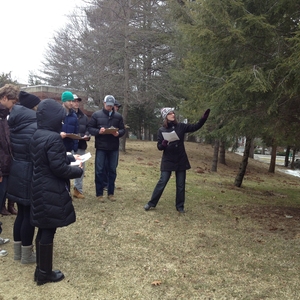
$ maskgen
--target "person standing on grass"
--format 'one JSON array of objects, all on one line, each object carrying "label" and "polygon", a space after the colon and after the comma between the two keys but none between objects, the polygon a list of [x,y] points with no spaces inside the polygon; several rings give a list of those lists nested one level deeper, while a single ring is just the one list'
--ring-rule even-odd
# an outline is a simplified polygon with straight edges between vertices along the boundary
[{"label": "person standing on grass", "polygon": [[50,282],[58,282],[64,278],[64,274],[60,270],[52,271],[53,253],[53,244],[54,236],[58,227],[68,226],[76,220],[75,212],[70,191],[70,179],[79,178],[83,172],[81,165],[77,166],[71,166],[70,162],[75,160],[73,155],[67,155],[63,141],[60,135],[61,128],[61,124],[65,117],[65,109],[53,99],[45,99],[38,105],[37,114],[37,129],[33,135],[30,142],[30,151],[33,164],[32,189],[31,216],[31,221],[33,226],[38,227],[38,232],[36,236],[36,270],[34,276],[34,280],[40,285]]},{"label": "person standing on grass", "polygon": [[[185,213],[184,207],[185,201],[185,192],[186,170],[191,168],[184,146],[184,141],[185,133],[197,131],[204,125],[210,113],[210,109],[207,109],[204,114],[197,123],[191,124],[179,123],[176,118],[175,113],[173,108],[168,107],[161,109],[161,113],[163,120],[163,126],[158,131],[157,146],[158,150],[163,151],[160,170],[161,170],[160,178],[153,192],[150,201],[143,207],[147,211],[156,206],[170,178],[172,171],[174,171],[176,176],[176,199],[175,204],[176,210],[180,213]],[[169,142],[163,137],[163,133],[169,133],[174,131],[180,139]]]},{"label": "person standing on grass", "polygon": [[[79,132],[80,136],[84,139],[80,139],[78,143],[78,147],[77,151],[74,151],[74,154],[82,155],[86,153],[85,152],[87,148],[87,143],[90,139],[90,135],[88,130],[87,127],[88,122],[88,118],[82,111],[79,107],[79,103],[83,100],[81,98],[74,94],[73,93],[74,99],[74,101],[72,101],[73,107],[73,109],[77,117],[79,126]],[[83,168],[83,173],[81,177],[74,180],[74,188],[73,195],[75,198],[84,199],[85,197],[83,193],[83,180],[85,169],[85,163],[82,164]]]},{"label": "person standing on grass", "polygon": [[[10,135],[8,123],[7,119],[10,111],[17,102],[18,101],[19,89],[17,86],[11,84],[7,84],[0,88],[0,206],[2,215],[6,215],[6,208],[4,212],[6,198],[8,179],[9,174],[11,165],[12,156],[12,152],[10,140]],[[8,243],[9,239],[0,238],[0,245],[3,244]],[[7,256],[7,251],[0,248],[0,256]]]},{"label": "person standing on grass", "polygon": [[67,137],[66,134],[70,133],[77,134],[79,133],[79,126],[76,114],[74,113],[73,106],[72,102],[74,101],[74,97],[72,93],[70,91],[66,91],[62,93],[61,97],[62,105],[65,110],[65,117],[62,123],[61,133],[60,134],[63,139],[63,142],[65,146],[67,152],[72,152],[72,151],[76,152],[78,149],[78,140]]},{"label": "person standing on grass", "polygon": [[36,114],[37,105],[40,103],[40,99],[36,96],[23,91],[21,91],[19,95],[19,105],[16,105],[12,108],[8,122],[10,129],[10,137],[12,148],[13,159],[8,180],[7,199],[17,203],[18,213],[14,223],[13,233],[14,239],[14,260],[21,261],[22,264],[36,263],[36,257],[33,251],[33,240],[35,228],[30,223],[31,186],[32,172],[33,165],[31,159],[29,148],[30,140],[37,128]]},{"label": "person standing on grass", "polygon": [[[118,163],[119,151],[119,138],[125,134],[125,129],[122,115],[114,111],[113,109],[115,102],[115,98],[111,95],[106,95],[103,102],[104,108],[93,113],[88,125],[88,128],[91,135],[95,136],[95,146],[96,150],[95,165],[95,174],[96,196],[100,202],[104,202],[103,192],[104,188],[104,175],[105,161],[108,160],[108,198],[111,202],[116,200],[114,196],[115,182],[117,174],[116,171]],[[107,134],[106,129],[112,127],[117,128],[117,130]]]}]

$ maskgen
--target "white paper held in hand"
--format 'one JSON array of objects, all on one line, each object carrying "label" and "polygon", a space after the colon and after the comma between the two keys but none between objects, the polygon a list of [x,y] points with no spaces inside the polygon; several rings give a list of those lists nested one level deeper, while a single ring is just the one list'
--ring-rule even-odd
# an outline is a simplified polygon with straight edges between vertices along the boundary
[{"label": "white paper held in hand", "polygon": [[169,142],[169,143],[173,141],[179,140],[179,138],[175,131],[171,131],[173,132],[162,132],[163,138]]},{"label": "white paper held in hand", "polygon": [[75,162],[71,162],[70,166],[71,165],[73,166],[75,165],[79,165],[82,161],[82,163],[86,161],[91,158],[91,156],[90,152],[87,153],[80,156],[81,160],[76,160]]}]

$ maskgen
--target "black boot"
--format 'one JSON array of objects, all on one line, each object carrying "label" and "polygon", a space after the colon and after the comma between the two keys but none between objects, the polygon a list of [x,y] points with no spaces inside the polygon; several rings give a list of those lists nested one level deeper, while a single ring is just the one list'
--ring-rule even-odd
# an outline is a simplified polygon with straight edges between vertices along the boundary
[{"label": "black boot", "polygon": [[53,249],[53,244],[39,244],[39,265],[37,275],[37,285],[42,285],[49,282],[56,282],[60,281],[65,278],[63,273],[59,271],[59,272],[52,271]]},{"label": "black boot", "polygon": [[[40,263],[39,259],[41,258],[39,258],[40,252],[40,241],[36,239],[35,241],[36,249],[36,268],[34,274],[34,281],[37,281],[39,267]],[[62,274],[60,270],[54,270],[53,272],[57,273],[57,274],[61,273]]]}]

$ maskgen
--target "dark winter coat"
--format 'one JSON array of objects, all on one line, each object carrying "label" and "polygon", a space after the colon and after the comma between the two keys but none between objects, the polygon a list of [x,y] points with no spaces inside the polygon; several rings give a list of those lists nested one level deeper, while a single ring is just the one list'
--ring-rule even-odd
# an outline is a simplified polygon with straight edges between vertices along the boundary
[{"label": "dark winter coat", "polygon": [[36,112],[21,105],[14,105],[11,111],[8,122],[10,129],[10,138],[12,147],[13,159],[8,180],[7,197],[10,200],[26,206],[30,206],[30,198],[32,174],[33,166],[29,150],[29,146],[30,140],[37,128],[36,119]]},{"label": "dark winter coat", "polygon": [[[81,137],[86,136],[84,135],[89,136],[89,132],[87,126],[89,121],[87,116],[79,109],[78,110],[76,113],[79,125],[79,133]],[[86,150],[87,148],[87,141],[85,140],[79,140],[78,147],[78,149]]]},{"label": "dark winter coat", "polygon": [[[160,171],[181,171],[186,170],[191,168],[185,149],[184,144],[184,139],[185,133],[192,132],[196,131],[202,127],[207,119],[201,118],[197,123],[193,124],[177,123],[179,124],[168,123],[168,128],[162,127],[158,130],[158,138],[157,147],[159,150],[163,150],[163,153],[161,162],[161,166]],[[179,138],[179,140],[171,142],[165,147],[162,145],[163,137],[162,132],[172,132],[174,129]]]},{"label": "dark winter coat", "polygon": [[70,161],[66,154],[62,139],[60,135],[61,127],[61,123],[65,116],[65,109],[53,99],[45,99],[39,105],[37,111],[37,129],[32,137],[30,145],[30,150],[33,163],[32,194],[31,217],[32,225],[41,228],[53,228],[66,226],[74,222],[76,218],[71,196],[70,193],[70,179],[81,177],[83,170],[77,166],[69,166]]},{"label": "dark winter coat", "polygon": [[9,128],[7,120],[7,116],[9,115],[9,109],[8,109],[1,104],[0,105],[0,177],[7,176],[9,175],[12,157],[11,148]]},{"label": "dark winter coat", "polygon": [[[88,124],[88,129],[91,135],[95,136],[95,148],[99,150],[103,150],[114,151],[119,149],[119,140],[125,133],[125,129],[123,121],[123,118],[121,114],[117,112],[112,112],[111,116],[109,116],[109,112],[103,108],[102,110],[97,111],[93,113],[91,119]],[[116,137],[111,134],[98,134],[101,127],[107,128],[112,127],[118,128],[119,135],[120,136]]]},{"label": "dark winter coat", "polygon": [[[76,113],[71,109],[70,109],[68,114],[66,115],[65,116],[61,130],[63,132],[67,133],[71,133],[78,134],[79,132],[79,124],[78,122]],[[65,146],[67,152],[75,151],[75,153],[78,149],[78,140],[72,139],[67,137],[63,139],[63,142]]]}]

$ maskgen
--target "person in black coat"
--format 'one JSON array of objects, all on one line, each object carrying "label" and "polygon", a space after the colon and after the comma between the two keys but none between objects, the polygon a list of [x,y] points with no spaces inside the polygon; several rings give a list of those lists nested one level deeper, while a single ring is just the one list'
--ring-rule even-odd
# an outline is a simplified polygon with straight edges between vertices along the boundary
[{"label": "person in black coat", "polygon": [[45,99],[38,105],[37,114],[37,129],[32,138],[30,144],[30,150],[33,163],[32,190],[31,219],[32,225],[38,227],[38,232],[36,238],[36,243],[37,265],[35,273],[35,279],[39,285],[49,282],[56,282],[64,279],[64,274],[59,271],[52,271],[53,249],[53,241],[56,230],[59,227],[67,226],[75,221],[76,217],[70,193],[70,179],[81,177],[83,171],[79,166],[71,166],[70,162],[75,160],[73,155],[67,156],[63,141],[60,135],[61,125],[65,115],[65,111],[63,107],[53,99]]},{"label": "person in black coat", "polygon": [[104,202],[103,194],[104,184],[103,186],[105,173],[104,170],[106,159],[108,163],[108,199],[111,201],[115,201],[114,195],[115,185],[115,180],[117,175],[116,171],[118,163],[119,153],[119,140],[125,133],[125,129],[122,115],[114,111],[113,109],[115,102],[115,98],[111,95],[106,95],[103,101],[104,105],[103,109],[97,111],[92,114],[91,119],[88,124],[88,129],[91,135],[95,136],[95,146],[96,150],[95,167],[96,196],[100,202]]},{"label": "person in black coat", "polygon": [[30,222],[31,184],[33,164],[32,163],[29,148],[29,143],[32,136],[37,129],[36,114],[37,105],[40,103],[40,99],[34,95],[21,91],[19,94],[19,105],[15,105],[12,109],[9,117],[8,124],[10,128],[10,139],[12,147],[12,154],[13,158],[8,181],[7,196],[8,200],[17,203],[18,213],[14,223],[13,235],[14,237],[14,260],[20,260],[22,264],[36,263],[36,257],[34,252],[33,254],[33,240],[35,228]]},{"label": "person in black coat", "polygon": [[[160,170],[161,170],[161,176],[153,192],[151,199],[143,208],[147,211],[156,206],[170,178],[172,171],[175,171],[176,177],[176,200],[175,204],[176,208],[179,213],[184,213],[185,193],[186,170],[191,168],[184,146],[184,139],[185,133],[199,130],[205,123],[210,113],[210,109],[206,110],[204,114],[197,123],[193,124],[178,123],[173,108],[167,107],[161,110],[163,120],[163,126],[158,131],[157,146],[158,150],[163,151]],[[169,142],[163,135],[165,133],[172,133],[170,132],[176,133],[175,135],[177,139]]]}]

